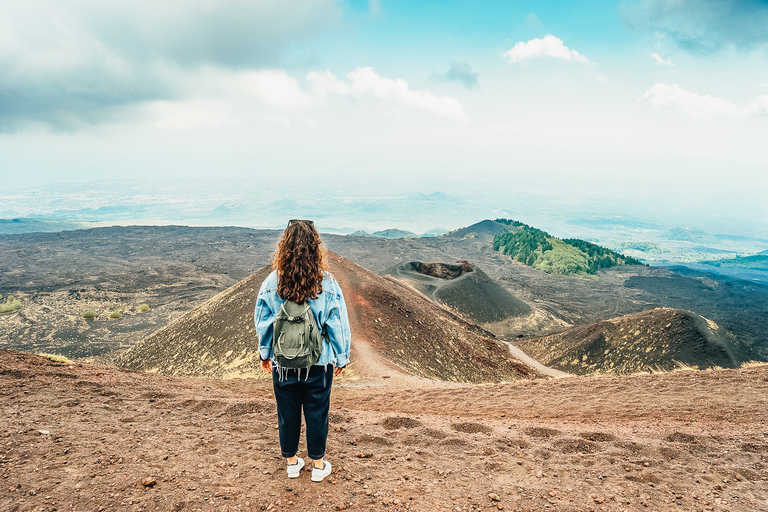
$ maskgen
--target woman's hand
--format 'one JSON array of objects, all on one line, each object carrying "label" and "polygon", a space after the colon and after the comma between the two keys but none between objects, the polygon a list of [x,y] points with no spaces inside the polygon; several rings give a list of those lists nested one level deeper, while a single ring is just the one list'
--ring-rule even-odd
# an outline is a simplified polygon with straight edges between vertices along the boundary
[{"label": "woman's hand", "polygon": [[268,373],[272,373],[272,370],[271,359],[266,359],[268,360],[262,360],[261,362],[262,370]]},{"label": "woman's hand", "polygon": [[338,377],[341,376],[345,369],[344,367],[336,367],[334,372],[334,376]]}]

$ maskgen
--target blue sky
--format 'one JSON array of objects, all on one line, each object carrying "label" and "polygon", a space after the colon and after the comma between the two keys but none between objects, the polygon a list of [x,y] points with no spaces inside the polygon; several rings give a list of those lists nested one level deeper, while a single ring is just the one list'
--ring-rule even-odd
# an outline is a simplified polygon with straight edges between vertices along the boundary
[{"label": "blue sky", "polygon": [[[8,0],[0,3],[0,172],[5,190],[42,183],[83,182],[112,178],[221,178],[257,180],[264,175],[323,173],[343,179],[393,173],[393,188],[403,175],[437,176],[464,168],[475,176],[535,174],[557,186],[563,174],[600,184],[601,177],[626,175],[648,187],[684,187],[687,179],[708,185],[712,197],[727,189],[725,201],[743,205],[743,198],[768,196],[768,1],[666,0],[515,2],[487,1],[183,0],[121,2],[32,0]],[[768,222],[764,201],[753,205],[759,222]]]}]

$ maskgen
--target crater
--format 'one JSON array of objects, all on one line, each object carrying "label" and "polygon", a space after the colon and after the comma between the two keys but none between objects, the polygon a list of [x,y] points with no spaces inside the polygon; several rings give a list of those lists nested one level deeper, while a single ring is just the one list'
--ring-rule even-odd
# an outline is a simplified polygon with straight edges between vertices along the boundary
[{"label": "crater", "polygon": [[412,270],[424,275],[445,280],[450,280],[455,279],[473,271],[472,265],[467,261],[460,261],[455,264],[451,264],[439,262],[437,263],[411,262],[410,265]]}]

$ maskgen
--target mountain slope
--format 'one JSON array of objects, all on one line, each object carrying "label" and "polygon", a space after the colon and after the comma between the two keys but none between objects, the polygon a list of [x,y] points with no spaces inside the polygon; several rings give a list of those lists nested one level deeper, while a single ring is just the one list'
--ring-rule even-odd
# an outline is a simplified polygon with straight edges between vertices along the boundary
[{"label": "mountain slope", "polygon": [[[353,336],[352,347],[352,363],[358,372],[372,374],[401,370],[408,374],[427,378],[463,382],[507,381],[540,377],[539,373],[511,356],[507,347],[479,328],[464,321],[435,304],[419,293],[395,281],[385,279],[333,253],[329,253],[327,259],[331,271],[342,287],[348,307]],[[265,267],[137,344],[115,360],[119,366],[177,375],[220,377],[257,374],[260,370],[253,316],[256,297],[260,284],[270,271]]]},{"label": "mountain slope", "polygon": [[702,369],[714,367],[735,368],[752,357],[750,349],[737,341],[733,335],[720,328],[713,322],[692,312],[669,308],[658,308],[642,312],[574,328],[561,333],[520,342],[515,345],[531,357],[545,365],[566,372],[580,375],[595,374],[627,374],[648,371],[670,371],[681,364]]},{"label": "mountain slope", "polygon": [[409,284],[437,302],[442,303],[475,323],[499,322],[508,318],[522,316],[531,313],[531,308],[488,277],[482,270],[468,262],[464,261],[456,264],[412,262],[401,263],[391,271],[393,276]]}]

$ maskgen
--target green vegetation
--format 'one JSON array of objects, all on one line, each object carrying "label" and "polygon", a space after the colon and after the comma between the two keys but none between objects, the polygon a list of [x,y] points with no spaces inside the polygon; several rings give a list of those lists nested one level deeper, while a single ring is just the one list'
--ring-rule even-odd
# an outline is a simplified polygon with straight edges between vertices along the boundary
[{"label": "green vegetation", "polygon": [[701,261],[701,263],[718,267],[735,268],[762,270],[768,270],[768,255],[764,255],[758,254],[758,255],[739,257],[709,261]]},{"label": "green vegetation", "polygon": [[0,304],[0,314],[8,313],[19,310],[23,308],[23,306],[20,300],[16,299],[13,295],[9,295],[6,300],[5,304]]},{"label": "green vegetation", "polygon": [[529,228],[529,226],[519,221],[509,219],[505,219],[499,218],[494,220],[496,221],[495,222],[507,225],[513,227],[520,227]]},{"label": "green vegetation", "polygon": [[618,265],[641,265],[641,261],[620,254],[592,243],[577,239],[558,239],[541,230],[526,225],[520,222],[504,219],[496,219],[496,222],[507,224],[516,229],[510,232],[495,235],[493,245],[494,249],[503,253],[524,264],[551,274],[576,275],[594,275],[599,270]]},{"label": "green vegetation", "polygon": [[84,319],[88,320],[92,320],[96,318],[97,317],[96,313],[92,310],[87,310],[82,315]]},{"label": "green vegetation", "polygon": [[46,358],[53,362],[60,362],[68,364],[72,364],[72,361],[67,358],[63,356],[53,354],[43,353],[39,353],[38,355]]},{"label": "green vegetation", "polygon": [[149,305],[145,304],[141,304],[140,306],[139,304],[139,311],[143,313],[144,312],[148,312],[150,309]]},{"label": "green vegetation", "polygon": [[118,319],[122,318],[122,314],[118,311],[114,311],[110,313],[109,318],[112,319]]}]

